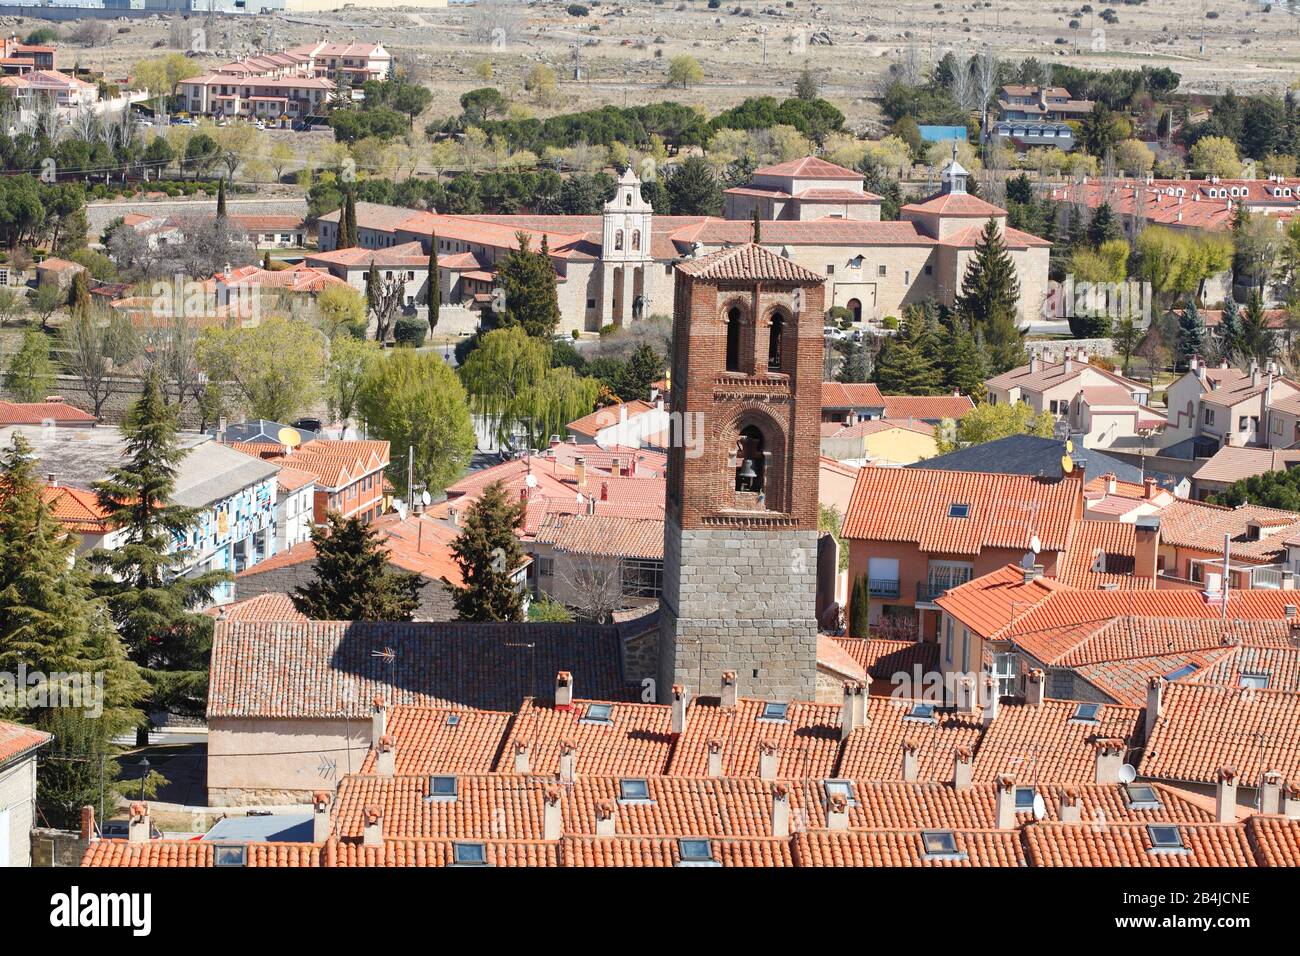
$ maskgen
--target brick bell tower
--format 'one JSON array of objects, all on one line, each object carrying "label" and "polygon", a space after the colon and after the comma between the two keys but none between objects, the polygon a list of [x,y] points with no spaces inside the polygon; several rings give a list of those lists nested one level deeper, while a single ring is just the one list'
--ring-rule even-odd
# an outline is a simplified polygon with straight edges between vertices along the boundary
[{"label": "brick bell tower", "polygon": [[676,275],[663,582],[657,694],[664,701],[672,684],[681,684],[695,694],[715,695],[724,671],[736,671],[743,695],[783,700],[815,700],[816,640],[815,598],[824,302],[824,277],[751,243],[678,264]]}]

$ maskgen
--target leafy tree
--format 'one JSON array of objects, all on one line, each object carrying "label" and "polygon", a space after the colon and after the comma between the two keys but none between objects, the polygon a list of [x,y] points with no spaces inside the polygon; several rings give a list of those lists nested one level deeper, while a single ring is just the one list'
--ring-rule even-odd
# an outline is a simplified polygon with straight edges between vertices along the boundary
[{"label": "leafy tree", "polygon": [[1251,293],[1241,318],[1241,349],[1243,356],[1262,367],[1277,355],[1277,346],[1276,334],[1268,325],[1267,313],[1259,290],[1254,288]]},{"label": "leafy tree", "polygon": [[956,390],[978,401],[982,400],[986,392],[984,383],[988,376],[988,364],[982,342],[968,330],[958,328],[951,333],[944,359],[945,384],[947,388]]},{"label": "leafy tree", "polygon": [[[464,389],[452,369],[435,354],[400,349],[373,363],[366,372],[357,393],[357,410],[366,421],[371,432],[390,442],[395,451],[403,453],[411,445],[414,449],[414,480],[424,483],[431,495],[441,493],[446,486],[459,478],[476,446],[476,439]],[[392,477],[400,492],[406,495],[406,469],[400,469]]]},{"label": "leafy tree", "polygon": [[599,395],[600,385],[595,379],[578,375],[570,368],[557,368],[549,371],[544,377],[521,394],[518,404],[518,416],[527,433],[529,447],[541,447],[551,435],[562,434],[568,422],[592,412]]},{"label": "leafy tree", "polygon": [[842,361],[835,375],[835,380],[844,383],[870,382],[872,373],[872,354],[864,343],[850,338],[835,341],[834,348],[842,354]]},{"label": "leafy tree", "polygon": [[890,394],[923,395],[934,394],[939,390],[941,382],[940,373],[923,353],[906,336],[900,335],[886,340],[876,359],[874,377],[882,392]]},{"label": "leafy tree", "polygon": [[1018,434],[1036,435],[1040,437],[1051,437],[1054,432],[1054,417],[1049,413],[1035,414],[1030,406],[1021,402],[1010,404],[979,404],[960,419],[956,426],[954,439],[939,440],[939,451],[942,453]]},{"label": "leafy tree", "polygon": [[461,571],[464,584],[453,597],[459,619],[469,621],[519,621],[523,619],[523,596],[513,577],[522,562],[522,553],[516,533],[523,520],[523,503],[509,497],[500,481],[489,484],[464,516],[462,530],[451,546],[454,558]]},{"label": "leafy tree", "polygon": [[1127,377],[1130,373],[1132,357],[1137,350],[1142,338],[1142,331],[1131,316],[1124,316],[1116,321],[1112,335],[1115,350],[1122,360],[1122,374]]},{"label": "leafy tree", "polygon": [[431,329],[436,327],[439,316],[441,294],[440,281],[440,272],[438,260],[438,240],[435,232],[431,237],[429,260],[427,268],[426,299],[429,314],[428,323]]},{"label": "leafy tree", "polygon": [[105,600],[130,657],[141,668],[150,684],[147,710],[201,716],[205,709],[212,619],[193,610],[208,603],[215,588],[231,578],[224,570],[185,575],[188,550],[176,547],[199,520],[196,510],[172,503],[179,463],[187,452],[177,445],[175,407],[164,404],[157,374],[148,374],[140,399],[131,408],[122,427],[126,441],[123,464],[110,469],[107,477],[93,486],[107,521],[121,530],[124,541],[114,550],[96,549],[90,560],[101,571],[94,584]]},{"label": "leafy tree", "polygon": [[498,264],[498,299],[503,308],[493,312],[501,326],[520,325],[530,336],[548,338],[555,333],[560,317],[556,288],[556,276],[544,236],[540,252],[531,252],[529,236],[522,232],[518,235],[519,249],[511,250]]},{"label": "leafy tree", "polygon": [[1109,203],[1103,201],[1093,213],[1087,229],[1087,237],[1090,244],[1094,247],[1099,247],[1106,242],[1123,239],[1123,232],[1120,224],[1114,215]]},{"label": "leafy tree", "polygon": [[1300,468],[1264,472],[1236,482],[1223,491],[1208,497],[1211,503],[1233,507],[1249,504],[1292,511],[1300,511]]},{"label": "leafy tree", "polygon": [[30,327],[24,330],[20,347],[10,358],[4,378],[5,387],[21,402],[36,402],[53,391],[55,379],[55,368],[49,353],[49,344],[46,335],[37,329]]},{"label": "leafy tree", "polygon": [[79,379],[92,404],[92,412],[100,418],[105,402],[123,385],[113,372],[125,366],[138,354],[139,340],[127,316],[115,310],[100,318],[88,310],[74,314],[60,329],[58,347],[65,368]]},{"label": "leafy tree", "polygon": [[974,254],[968,265],[956,303],[956,312],[967,328],[978,335],[982,335],[988,350],[990,369],[995,375],[1018,365],[1023,355],[1023,330],[1018,325],[1017,312],[1020,289],[1014,264],[1006,248],[995,220],[991,218],[983,229]]},{"label": "leafy tree", "polygon": [[842,539],[842,516],[837,507],[833,505],[818,504],[818,528],[819,532],[831,534],[836,543],[838,551],[837,567],[840,572],[847,570],[849,561],[849,550]]},{"label": "leafy tree", "polygon": [[366,312],[367,304],[363,294],[350,286],[332,285],[317,296],[316,306],[322,332],[331,340],[342,334],[350,335],[355,338],[364,338],[366,329]]},{"label": "leafy tree", "polygon": [[384,357],[382,347],[376,342],[347,335],[340,335],[329,343],[329,357],[326,370],[326,396],[329,413],[332,418],[342,423],[341,438],[345,435],[356,408],[358,395],[362,384],[373,365]]},{"label": "leafy tree", "polygon": [[324,336],[308,322],[272,316],[252,326],[214,327],[203,331],[198,347],[198,363],[211,379],[233,383],[243,406],[249,417],[287,422],[300,411],[311,407],[320,393],[320,383],[325,369],[326,355]]},{"label": "leafy tree", "polygon": [[469,395],[473,411],[484,418],[489,428],[493,429],[499,442],[508,441],[523,413],[520,405],[522,396],[545,376],[550,366],[550,349],[546,341],[529,336],[519,325],[491,331],[480,337],[479,345],[466,359],[459,369],[460,379]]},{"label": "leafy tree", "polygon": [[679,86],[684,89],[693,84],[699,83],[703,78],[703,71],[698,61],[690,55],[684,54],[670,58],[668,70],[668,86]]},{"label": "leafy tree", "polygon": [[527,619],[531,622],[545,622],[572,623],[575,619],[573,613],[562,604],[543,593],[537,598],[530,602]]},{"label": "leafy tree", "polygon": [[1198,140],[1191,148],[1192,171],[1207,177],[1216,176],[1227,178],[1237,178],[1241,176],[1242,170],[1235,143],[1231,138],[1220,136],[1207,136]]},{"label": "leafy tree", "polygon": [[330,512],[326,525],[312,528],[311,539],[316,555],[313,565],[314,577],[306,585],[296,588],[290,597],[296,608],[311,619],[347,621],[410,621],[420,602],[420,592],[425,584],[420,575],[393,568],[377,530],[366,525],[357,517],[343,519],[338,513]]}]

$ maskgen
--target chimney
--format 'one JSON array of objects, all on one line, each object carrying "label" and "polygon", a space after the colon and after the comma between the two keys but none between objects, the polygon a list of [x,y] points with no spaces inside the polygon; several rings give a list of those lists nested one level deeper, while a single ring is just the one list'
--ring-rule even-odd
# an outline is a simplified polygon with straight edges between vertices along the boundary
[{"label": "chimney", "polygon": [[1073,371],[1074,362],[1071,354],[1067,351],[1063,358],[1062,367],[1063,374],[1070,375]]},{"label": "chimney", "polygon": [[151,820],[147,803],[141,802],[135,802],[130,805],[129,811],[128,834],[128,843],[147,843],[151,838]]},{"label": "chimney", "polygon": [[1295,590],[1295,572],[1289,568],[1284,568],[1281,574],[1281,579],[1280,590]]},{"label": "chimney", "polygon": [[1152,514],[1138,518],[1135,522],[1135,551],[1134,576],[1150,580],[1153,588],[1158,575],[1160,542],[1160,519]]},{"label": "chimney", "polygon": [[611,460],[611,474],[615,477],[620,477],[622,470],[622,459],[615,455]]},{"label": "chimney", "polygon": [[576,457],[574,467],[575,482],[578,488],[585,487],[587,479],[585,457]]},{"label": "chimney", "polygon": [[95,812],[93,806],[88,805],[82,807],[80,813],[80,835],[79,839],[82,844],[87,844],[97,839],[95,820]]},{"label": "chimney", "polygon": [[1222,823],[1229,823],[1236,821],[1236,807],[1238,780],[1234,769],[1225,767],[1218,770],[1216,789],[1216,821]]},{"label": "chimney", "polygon": [[1144,725],[1144,739],[1149,746],[1160,715],[1164,681],[1162,677],[1154,676],[1148,679],[1147,696]]},{"label": "chimney", "polygon": [[1115,784],[1120,783],[1120,770],[1124,763],[1124,741],[1118,738],[1106,738],[1097,740],[1094,744],[1095,754],[1095,783],[1100,785]]},{"label": "chimney", "polygon": [[766,738],[760,744],[759,778],[763,780],[776,780],[778,773],[780,751],[776,742]]},{"label": "chimney", "polygon": [[1117,493],[1117,476],[1112,472],[1103,476],[1106,494],[1113,495]]},{"label": "chimney", "polygon": [[672,696],[671,709],[671,732],[674,737],[680,736],[686,730],[688,694],[683,685],[674,684],[671,689]]},{"label": "chimney", "polygon": [[1035,564],[1031,567],[1023,569],[1023,582],[1027,584],[1042,578],[1044,571],[1044,566],[1040,564]]},{"label": "chimney", "polygon": [[843,695],[841,725],[841,739],[846,739],[858,728],[863,708],[863,698],[865,694],[865,688],[863,683],[855,681],[844,681],[843,686]]},{"label": "chimney", "polygon": [[1156,479],[1148,477],[1144,481],[1144,498],[1147,500],[1154,500],[1159,491],[1159,486]]},{"label": "chimney", "polygon": [[1282,812],[1288,819],[1300,819],[1300,786],[1291,783],[1283,784],[1282,793]]},{"label": "chimney", "polygon": [[395,741],[391,735],[385,735],[378,740],[377,750],[376,773],[381,776],[393,776],[395,772]]},{"label": "chimney", "polygon": [[971,748],[963,745],[954,750],[954,765],[953,786],[954,790],[968,790],[972,784],[972,773],[973,765]]},{"label": "chimney", "polygon": [[224,442],[226,439],[228,423],[226,416],[220,416],[218,420],[217,429],[217,438],[219,442]]},{"label": "chimney", "polygon": [[830,796],[827,803],[827,829],[832,830],[848,830],[848,824],[847,799],[842,795],[837,793]]},{"label": "chimney", "polygon": [[737,676],[736,671],[724,671],[722,675],[721,698],[721,708],[726,709],[732,709],[736,708],[738,695]]},{"label": "chimney", "polygon": [[58,481],[57,474],[52,472],[47,475],[47,485],[51,488],[58,488]]},{"label": "chimney", "polygon": [[543,840],[559,840],[562,833],[562,822],[561,789],[554,785],[548,785],[544,791],[543,824]]},{"label": "chimney", "polygon": [[1015,778],[1009,775],[1004,774],[998,776],[995,783],[995,802],[996,820],[995,825],[997,829],[1014,829],[1016,822],[1015,797],[1016,791]]},{"label": "chimney", "polygon": [[607,501],[609,492],[608,482],[602,481],[600,489],[600,501]]},{"label": "chimney", "polygon": [[1035,668],[1029,671],[1026,678],[1026,704],[1034,708],[1042,705],[1044,699],[1045,675],[1041,669]]},{"label": "chimney", "polygon": [[363,815],[364,819],[363,846],[382,846],[384,840],[382,822],[382,812],[380,807],[371,805],[364,808]]},{"label": "chimney", "polygon": [[1284,606],[1284,618],[1289,621],[1295,621],[1297,617],[1297,605],[1293,604],[1288,604]]},{"label": "chimney", "polygon": [[912,783],[917,781],[919,774],[919,760],[918,756],[919,744],[916,740],[908,739],[902,743],[902,758],[903,768],[902,773],[904,782]]},{"label": "chimney", "polygon": [[1080,793],[1075,787],[1067,787],[1061,792],[1060,820],[1064,823],[1080,823],[1082,817],[1081,810]]},{"label": "chimney", "polygon": [[514,772],[518,774],[527,774],[531,772],[531,750],[529,741],[516,738],[512,744],[514,755]]},{"label": "chimney", "polygon": [[371,738],[372,744],[377,742],[386,735],[387,705],[382,696],[376,696],[372,702],[372,715]]},{"label": "chimney", "polygon": [[1264,773],[1260,796],[1260,812],[1267,814],[1279,814],[1282,809],[1282,798],[1283,782],[1280,772],[1271,770]]},{"label": "chimney", "polygon": [[573,682],[571,673],[567,671],[559,671],[556,676],[554,706],[557,711],[567,711],[571,708],[573,699]]},{"label": "chimney", "polygon": [[956,699],[954,703],[954,708],[958,713],[969,714],[972,708],[975,696],[974,687],[974,679],[969,675],[965,675],[958,678],[955,689]]},{"label": "chimney", "polygon": [[790,834],[790,803],[788,786],[778,783],[773,786],[772,836],[780,838],[787,838]]},{"label": "chimney", "polygon": [[312,796],[313,814],[313,843],[322,844],[330,837],[330,819],[329,810],[331,799],[330,793],[326,791],[316,791]]},{"label": "chimney", "polygon": [[561,742],[560,750],[559,773],[560,784],[570,784],[576,783],[576,748],[573,742],[566,740]]},{"label": "chimney", "polygon": [[714,778],[723,776],[722,762],[723,740],[715,738],[707,741],[706,745],[707,753],[707,776]]},{"label": "chimney", "polygon": [[982,680],[983,702],[983,722],[985,727],[990,726],[996,719],[999,710],[1000,700],[995,679],[989,674],[985,674]]},{"label": "chimney", "polygon": [[1040,362],[1037,354],[1031,354],[1029,362],[1029,374],[1036,374],[1040,369]]},{"label": "chimney", "polygon": [[617,807],[613,800],[601,800],[596,803],[596,836],[615,836]]}]

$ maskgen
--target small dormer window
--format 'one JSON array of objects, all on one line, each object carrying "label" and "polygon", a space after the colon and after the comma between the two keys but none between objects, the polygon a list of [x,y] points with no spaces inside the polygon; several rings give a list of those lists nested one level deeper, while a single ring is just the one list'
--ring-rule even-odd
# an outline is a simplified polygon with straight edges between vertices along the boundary
[{"label": "small dormer window", "polygon": [[247,845],[242,844],[238,845],[218,845],[213,848],[213,867],[244,867],[247,863]]},{"label": "small dormer window", "polygon": [[647,780],[643,778],[624,778],[619,781],[619,803],[647,803],[651,802]]},{"label": "small dormer window", "polygon": [[1248,688],[1260,690],[1267,689],[1270,683],[1270,675],[1266,672],[1257,672],[1244,671],[1240,674],[1239,685],[1244,688]]},{"label": "small dormer window", "polygon": [[1157,793],[1151,785],[1133,783],[1126,785],[1124,789],[1127,804],[1130,810],[1161,810],[1162,805]]},{"label": "small dormer window", "polygon": [[611,722],[612,705],[608,703],[593,703],[588,705],[586,712],[580,722],[584,723],[607,724]]},{"label": "small dormer window", "polygon": [[1189,676],[1199,670],[1199,665],[1190,662],[1162,676],[1165,680],[1171,682],[1176,681],[1182,678]]},{"label": "small dormer window", "polygon": [[847,806],[856,806],[852,781],[840,779],[827,779],[823,783],[827,806],[832,798],[838,796],[843,798]]},{"label": "small dormer window", "polygon": [[714,858],[710,839],[691,838],[691,839],[678,839],[679,866],[700,866],[711,867],[722,865]]},{"label": "small dormer window", "polygon": [[970,505],[967,503],[951,503],[948,508],[948,517],[953,518],[968,518],[970,511]]},{"label": "small dormer window", "polygon": [[486,846],[482,843],[453,843],[453,864],[457,866],[487,866]]},{"label": "small dormer window", "polygon": [[765,702],[759,719],[768,721],[781,722],[786,722],[789,704],[784,702]]},{"label": "small dormer window", "polygon": [[1015,793],[1015,808],[1017,812],[1023,811],[1028,812],[1033,810],[1036,793],[1033,787],[1017,787]]}]

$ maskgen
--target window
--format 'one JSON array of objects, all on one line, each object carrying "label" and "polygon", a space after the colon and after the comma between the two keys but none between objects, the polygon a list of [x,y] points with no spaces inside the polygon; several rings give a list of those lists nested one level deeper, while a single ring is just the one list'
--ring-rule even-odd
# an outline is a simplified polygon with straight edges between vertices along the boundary
[{"label": "window", "polygon": [[453,843],[453,865],[460,866],[487,866],[485,843]]},{"label": "window", "polygon": [[586,301],[586,308],[590,310],[595,308],[596,303],[594,298],[588,298]]},{"label": "window", "polygon": [[247,851],[247,845],[218,845],[213,848],[213,867],[242,867],[246,865]]},{"label": "window", "polygon": [[833,796],[843,796],[847,806],[856,806],[852,782],[848,780],[836,779],[824,780],[824,790],[828,806]]},{"label": "window", "polygon": [[1180,832],[1176,826],[1168,825],[1152,825],[1147,827],[1148,834],[1153,850],[1184,850],[1185,848]]},{"label": "window", "polygon": [[1129,808],[1133,810],[1157,810],[1162,808],[1161,802],[1153,787],[1149,785],[1132,783],[1125,786],[1125,797]]},{"label": "window", "polygon": [[1211,426],[1215,424],[1215,413],[1214,409],[1206,407],[1203,411],[1203,423]]},{"label": "window", "polygon": [[922,831],[921,836],[925,858],[943,860],[962,860],[966,858],[966,853],[958,851],[953,831],[941,830]]},{"label": "window", "polygon": [[739,307],[734,307],[728,311],[726,338],[726,371],[741,371],[741,313]]},{"label": "window", "polygon": [[763,436],[755,426],[749,425],[741,429],[737,443],[736,452],[737,464],[735,476],[735,491],[757,493],[763,491],[765,459],[763,452]]},{"label": "window", "polygon": [[623,230],[618,230],[615,232],[614,245],[614,249],[617,251],[623,250],[624,238]]},{"label": "window", "polygon": [[835,268],[833,264],[828,264],[826,267],[826,274],[829,276],[835,274]]},{"label": "window", "polygon": [[935,705],[927,703],[916,703],[912,707],[904,716],[904,720],[932,723],[935,723]]},{"label": "window", "polygon": [[1239,422],[1238,431],[1247,431],[1250,426],[1250,416],[1239,416]]},{"label": "window", "polygon": [[782,367],[782,353],[784,318],[781,314],[777,313],[772,316],[770,324],[767,366],[769,371],[780,371]]},{"label": "window", "polygon": [[1240,676],[1239,683],[1241,687],[1256,689],[1267,689],[1270,682],[1270,675],[1265,672],[1251,672],[1243,671]]},{"label": "window", "polygon": [[963,639],[962,662],[962,671],[970,671],[969,661],[970,657],[970,643],[971,645],[969,630],[963,627],[962,641]]},{"label": "window", "polygon": [[641,234],[639,230],[634,230],[632,234],[632,243],[631,247],[633,251],[639,251],[641,247]]},{"label": "window", "polygon": [[539,575],[542,577],[552,577],[554,574],[554,558],[542,556],[538,560]]},{"label": "window", "polygon": [[711,846],[711,841],[707,839],[678,839],[678,845],[679,861],[678,866],[720,866],[719,862],[714,859]]},{"label": "window", "polygon": [[611,720],[612,705],[607,703],[592,703],[587,706],[586,712],[579,722],[583,723],[609,724]]},{"label": "window", "polygon": [[455,802],[457,797],[457,778],[453,776],[440,776],[430,776],[429,787],[429,797],[432,802]]},{"label": "window", "polygon": [[996,692],[1000,698],[1015,695],[1018,689],[1018,654],[1013,651],[994,652],[992,659],[992,668],[991,673],[995,680]]},{"label": "window", "polygon": [[885,277],[887,274],[887,266],[882,264],[878,266],[878,270],[877,273],[878,277]]},{"label": "window", "polygon": [[950,503],[948,510],[948,517],[953,518],[968,518],[970,510],[970,505],[966,503]]},{"label": "window", "polygon": [[787,716],[789,704],[784,702],[765,702],[761,713],[759,719],[769,721],[783,722],[787,720]]},{"label": "window", "polygon": [[652,802],[649,793],[647,780],[643,778],[626,778],[619,781],[619,802],[624,803],[647,803]]},{"label": "window", "polygon": [[928,264],[924,266],[924,274],[928,276],[928,275],[932,275],[932,265]]},{"label": "window", "polygon": [[623,597],[659,598],[662,592],[663,561],[635,559],[623,559],[621,568]]},{"label": "window", "polygon": [[1094,724],[1098,723],[1098,714],[1100,705],[1096,703],[1080,703],[1071,719],[1071,723],[1079,723]]},{"label": "window", "polygon": [[1164,680],[1172,682],[1195,673],[1200,667],[1194,663],[1189,663],[1164,675]]},{"label": "window", "polygon": [[1032,787],[1017,787],[1015,793],[1015,807],[1016,811],[1032,811],[1036,794]]},{"label": "window", "polygon": [[449,713],[446,719],[446,726],[450,727],[454,727],[459,725],[461,721],[461,718],[459,714]]},{"label": "window", "polygon": [[953,638],[953,626],[952,619],[945,615],[945,661],[951,665],[953,658],[952,652]]}]

